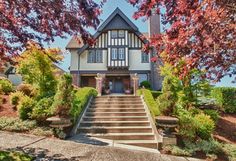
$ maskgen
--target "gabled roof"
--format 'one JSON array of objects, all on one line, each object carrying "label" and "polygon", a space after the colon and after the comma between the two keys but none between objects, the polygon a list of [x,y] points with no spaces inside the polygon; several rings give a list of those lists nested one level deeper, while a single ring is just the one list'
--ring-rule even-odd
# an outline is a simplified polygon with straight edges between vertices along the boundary
[{"label": "gabled roof", "polygon": [[[112,14],[104,21],[98,29],[96,33],[92,36],[96,39],[103,31],[113,29],[126,29],[134,31],[134,33],[139,37],[143,35],[141,34],[143,33],[139,32],[138,28],[123,12],[118,8],[116,8]],[[80,54],[88,48],[90,46],[87,44],[86,43],[83,47],[78,50],[78,54]],[[118,24],[116,25],[111,23],[115,21]]]}]

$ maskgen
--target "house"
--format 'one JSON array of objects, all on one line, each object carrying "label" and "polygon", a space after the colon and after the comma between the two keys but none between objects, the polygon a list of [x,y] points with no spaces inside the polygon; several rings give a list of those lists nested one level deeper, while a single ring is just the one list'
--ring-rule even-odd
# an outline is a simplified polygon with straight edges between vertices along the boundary
[{"label": "house", "polygon": [[87,44],[78,44],[73,37],[66,47],[70,52],[71,56],[70,72],[72,75],[74,84],[81,87],[87,86],[96,87],[96,77],[101,74],[104,79],[102,83],[103,90],[109,89],[113,93],[122,93],[126,90],[131,89],[133,85],[132,80],[132,76],[137,75],[139,79],[139,83],[146,80],[150,82],[153,89],[160,91],[162,79],[158,72],[159,65],[150,61],[152,54],[147,54],[142,52],[142,48],[146,42],[142,38],[143,36],[158,33],[160,32],[160,19],[158,15],[154,16],[148,21],[149,29],[149,33],[141,33],[138,28],[118,7],[100,26],[94,35],[96,42],[92,47]]},{"label": "house", "polygon": [[[0,77],[4,77],[8,79],[12,82],[13,85],[17,86],[23,82],[23,79],[21,75],[16,73],[16,68],[12,65],[10,63],[6,63],[5,67],[0,73]],[[55,69],[53,73],[55,76],[59,76],[65,73],[65,71],[57,65],[55,64],[53,64],[54,69]]]}]

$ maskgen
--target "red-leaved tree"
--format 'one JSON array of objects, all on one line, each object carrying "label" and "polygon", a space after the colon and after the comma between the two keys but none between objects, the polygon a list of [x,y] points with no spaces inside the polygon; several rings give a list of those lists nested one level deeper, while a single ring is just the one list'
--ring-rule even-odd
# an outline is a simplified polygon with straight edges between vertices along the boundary
[{"label": "red-leaved tree", "polygon": [[141,0],[143,1],[135,0],[129,0],[131,4],[132,4],[138,8],[134,15],[135,19],[142,17],[147,18],[153,14],[160,14],[161,8],[165,11],[162,15],[162,23],[165,27],[165,31],[163,34],[153,35],[149,44],[145,46],[145,50],[147,51],[154,47],[159,53],[163,53],[162,58],[164,62],[167,62],[179,68],[179,73],[175,73],[182,78],[189,74],[192,69],[196,68],[207,71],[206,77],[218,82],[223,76],[228,75],[236,74],[236,7],[235,0]]},{"label": "red-leaved tree", "polygon": [[91,0],[0,0],[0,65],[11,56],[18,53],[23,50],[26,46],[29,40],[33,40],[41,44],[44,42],[49,42],[53,41],[56,36],[60,37],[64,39],[66,34],[73,35],[80,34],[83,40],[89,43],[92,41],[90,34],[85,30],[90,27],[97,29],[96,28],[100,22],[98,18],[101,12],[102,0],[99,4]]}]

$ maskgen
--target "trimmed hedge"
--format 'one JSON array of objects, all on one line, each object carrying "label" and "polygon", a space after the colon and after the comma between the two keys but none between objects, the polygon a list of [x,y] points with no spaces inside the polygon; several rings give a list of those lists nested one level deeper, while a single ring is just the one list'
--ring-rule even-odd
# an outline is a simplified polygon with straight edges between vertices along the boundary
[{"label": "trimmed hedge", "polygon": [[154,99],[155,99],[161,95],[163,93],[160,91],[151,91],[151,93]]},{"label": "trimmed hedge", "polygon": [[236,113],[236,88],[230,87],[216,87],[212,89],[211,93],[211,97],[215,98],[216,100],[217,105],[218,105],[227,113]]},{"label": "trimmed hedge", "polygon": [[138,95],[143,95],[144,99],[144,100],[146,103],[151,113],[152,117],[154,117],[160,115],[160,111],[158,107],[157,108],[157,104],[154,98],[153,97],[153,96],[150,90],[146,89],[140,89],[137,91]]},{"label": "trimmed hedge", "polygon": [[85,87],[74,91],[74,94],[72,102],[72,108],[70,110],[70,116],[71,116],[74,123],[75,123],[80,114],[83,110],[88,102],[90,97],[92,96],[96,97],[97,96],[97,92],[96,89],[95,89],[91,87]]}]

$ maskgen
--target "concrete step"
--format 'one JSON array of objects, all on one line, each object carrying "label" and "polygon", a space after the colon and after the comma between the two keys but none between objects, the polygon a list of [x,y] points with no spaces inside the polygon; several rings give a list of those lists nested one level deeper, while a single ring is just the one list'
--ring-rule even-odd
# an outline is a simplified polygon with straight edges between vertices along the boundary
[{"label": "concrete step", "polygon": [[146,112],[86,112],[85,115],[88,116],[146,116]]},{"label": "concrete step", "polygon": [[143,108],[114,108],[110,107],[112,108],[88,108],[87,112],[145,112],[145,109]]},{"label": "concrete step", "polygon": [[117,143],[129,145],[144,147],[156,149],[158,148],[158,144],[156,140],[118,140],[114,142]]},{"label": "concrete step", "polygon": [[140,101],[94,101],[91,103],[96,105],[97,104],[123,104],[128,105],[126,104],[130,105],[135,104],[142,105],[142,102]]},{"label": "concrete step", "polygon": [[120,96],[114,96],[110,95],[108,96],[97,96],[96,99],[102,98],[103,99],[109,98],[112,99],[118,98],[119,99],[125,98],[123,99],[130,98],[130,99],[139,98],[140,100],[140,96],[132,96],[128,95]]},{"label": "concrete step", "polygon": [[79,133],[152,133],[152,129],[151,126],[143,126],[145,127],[139,126],[117,126],[113,127],[105,126],[101,127],[97,126],[92,126],[90,127],[79,127],[78,130]]},{"label": "concrete step", "polygon": [[91,105],[90,108],[144,108],[142,104],[97,104],[95,105]]},{"label": "concrete step", "polygon": [[153,133],[112,133],[100,134],[86,133],[87,137],[88,136],[94,137],[107,139],[114,140],[155,140],[155,137]]},{"label": "concrete step", "polygon": [[148,121],[148,117],[146,116],[84,116],[83,119],[85,121]]},{"label": "concrete step", "polygon": [[148,121],[83,121],[80,123],[81,127],[85,127],[98,126],[150,126],[150,122]]}]

